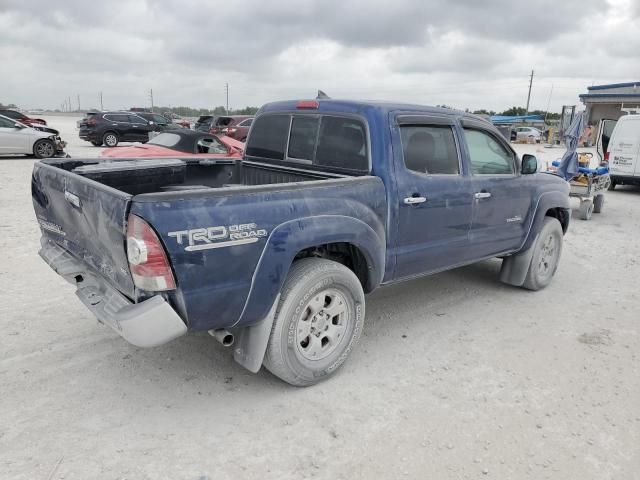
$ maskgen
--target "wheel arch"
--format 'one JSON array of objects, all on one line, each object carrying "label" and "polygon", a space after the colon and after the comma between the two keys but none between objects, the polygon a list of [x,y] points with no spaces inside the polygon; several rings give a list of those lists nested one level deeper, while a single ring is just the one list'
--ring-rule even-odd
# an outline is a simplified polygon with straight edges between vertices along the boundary
[{"label": "wheel arch", "polygon": [[352,269],[363,285],[363,290],[368,293],[375,289],[380,283],[384,274],[386,247],[385,239],[369,225],[356,218],[337,215],[323,215],[285,222],[274,229],[269,237],[256,268],[242,314],[234,326],[238,327],[256,323],[266,316],[280,291],[293,262],[301,258],[316,257],[332,259]]}]

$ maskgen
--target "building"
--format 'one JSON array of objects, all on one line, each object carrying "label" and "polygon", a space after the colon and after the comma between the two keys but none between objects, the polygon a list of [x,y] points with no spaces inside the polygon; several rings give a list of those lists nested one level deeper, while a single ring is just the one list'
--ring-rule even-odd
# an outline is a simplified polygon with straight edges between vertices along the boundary
[{"label": "building", "polygon": [[609,119],[616,120],[626,113],[640,113],[640,81],[634,82],[591,86],[587,88],[588,93],[579,95],[581,101],[585,104],[586,120],[588,125],[597,126],[600,120],[605,119]]}]

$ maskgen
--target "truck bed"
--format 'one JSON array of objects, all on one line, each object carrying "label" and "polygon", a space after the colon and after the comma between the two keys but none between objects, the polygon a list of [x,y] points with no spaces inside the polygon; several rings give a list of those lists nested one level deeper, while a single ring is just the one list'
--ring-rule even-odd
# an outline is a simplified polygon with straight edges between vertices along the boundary
[{"label": "truck bed", "polygon": [[133,195],[168,192],[217,189],[245,186],[256,186],[331,179],[350,178],[345,175],[236,159],[213,159],[174,158],[168,159],[109,159],[109,161],[66,159],[49,160],[44,163],[91,179],[125,193]]}]

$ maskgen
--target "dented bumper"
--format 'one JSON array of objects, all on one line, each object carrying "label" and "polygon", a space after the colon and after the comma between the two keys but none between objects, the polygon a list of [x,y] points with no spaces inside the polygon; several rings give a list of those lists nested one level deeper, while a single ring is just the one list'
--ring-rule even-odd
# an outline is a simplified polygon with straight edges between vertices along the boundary
[{"label": "dented bumper", "polygon": [[74,257],[57,244],[43,237],[40,255],[51,268],[68,281],[77,287],[76,295],[101,323],[109,326],[131,344],[141,347],[152,347],[164,344],[186,333],[187,329],[186,325],[164,298],[158,295],[138,303],[133,303],[87,265]]}]

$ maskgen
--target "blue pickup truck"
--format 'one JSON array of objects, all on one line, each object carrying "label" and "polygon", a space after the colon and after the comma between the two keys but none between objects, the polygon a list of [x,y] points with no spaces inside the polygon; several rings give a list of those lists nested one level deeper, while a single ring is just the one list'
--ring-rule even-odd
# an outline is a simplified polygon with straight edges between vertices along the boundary
[{"label": "blue pickup truck", "polygon": [[365,295],[379,287],[495,257],[502,258],[501,281],[536,291],[548,285],[556,271],[570,218],[568,183],[555,175],[536,172],[537,158],[526,154],[521,160],[493,126],[477,116],[453,110],[402,104],[329,100],[275,102],[262,107],[253,123],[243,159],[118,159],[111,160],[53,159],[35,163],[32,179],[33,203],[42,234],[40,255],[57,273],[76,286],[76,294],[99,321],[111,327],[132,344],[143,347],[159,346],[190,331],[207,331],[224,345],[233,346],[234,359],[254,373],[262,366],[293,386],[311,385],[333,374],[346,359],[362,332],[365,315]]}]

